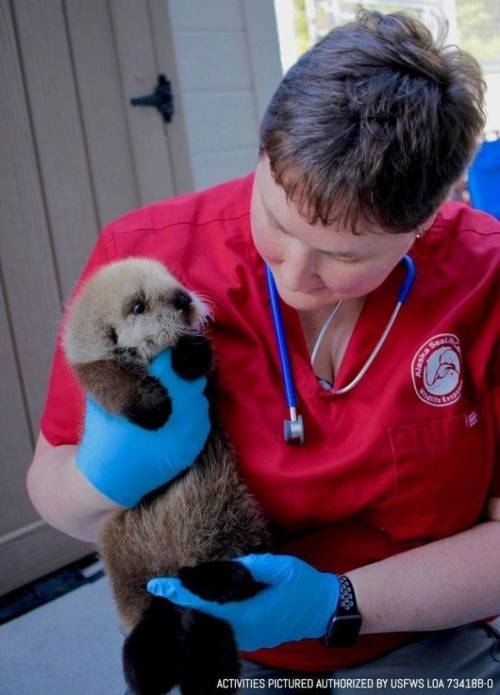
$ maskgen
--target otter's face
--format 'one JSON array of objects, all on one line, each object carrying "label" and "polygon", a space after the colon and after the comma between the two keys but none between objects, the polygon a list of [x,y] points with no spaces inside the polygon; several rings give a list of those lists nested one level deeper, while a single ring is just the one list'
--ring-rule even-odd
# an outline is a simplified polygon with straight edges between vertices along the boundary
[{"label": "otter's face", "polygon": [[174,345],[183,334],[202,331],[210,316],[208,307],[197,295],[189,291],[157,260],[139,256],[113,262],[103,267],[87,282],[70,307],[67,323],[64,332],[64,347],[69,361],[74,364],[91,362],[96,360],[111,359],[120,354],[148,363],[163,350]]},{"label": "otter's face", "polygon": [[117,308],[120,314],[119,320],[111,323],[109,330],[110,339],[115,345],[115,353],[128,352],[136,355],[143,361],[149,361],[166,348],[174,345],[181,335],[200,331],[208,319],[208,309],[200,299],[175,281],[171,281],[160,286],[148,287],[148,283],[143,283],[135,290],[124,297]]}]

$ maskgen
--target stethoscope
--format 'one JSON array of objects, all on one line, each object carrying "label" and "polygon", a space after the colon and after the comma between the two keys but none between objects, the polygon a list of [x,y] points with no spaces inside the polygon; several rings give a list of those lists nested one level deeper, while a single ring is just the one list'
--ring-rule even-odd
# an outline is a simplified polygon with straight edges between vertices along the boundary
[{"label": "stethoscope", "polygon": [[[272,310],[274,327],[278,346],[286,400],[290,418],[283,421],[283,435],[286,443],[304,443],[304,425],[302,416],[297,414],[295,391],[288,351],[288,347],[283,324],[279,297],[272,272],[266,263],[266,273],[270,302]],[[415,262],[406,254],[401,261],[405,265],[406,274],[398,294],[396,305],[382,334],[371,354],[355,378],[347,385],[338,389],[332,387],[330,392],[335,395],[347,393],[358,384],[376,357],[387,338],[399,312],[406,300],[414,282],[416,274]],[[319,334],[311,355],[311,364],[312,364],[323,338],[342,301],[338,301]]]}]

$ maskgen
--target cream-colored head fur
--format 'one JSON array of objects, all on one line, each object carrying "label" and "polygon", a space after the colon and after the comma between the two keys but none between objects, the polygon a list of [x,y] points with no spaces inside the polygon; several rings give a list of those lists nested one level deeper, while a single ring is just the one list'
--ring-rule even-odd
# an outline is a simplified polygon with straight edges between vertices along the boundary
[{"label": "cream-colored head fur", "polygon": [[[63,334],[63,345],[70,363],[84,363],[115,357],[117,348],[134,348],[137,352],[137,358],[147,363],[164,349],[174,344],[179,335],[201,330],[209,317],[208,307],[194,293],[189,291],[158,261],[147,258],[135,257],[113,262],[102,268],[85,283],[70,306]],[[186,292],[193,301],[188,309],[175,308],[174,300],[179,290]],[[137,306],[142,303],[144,311]]]}]

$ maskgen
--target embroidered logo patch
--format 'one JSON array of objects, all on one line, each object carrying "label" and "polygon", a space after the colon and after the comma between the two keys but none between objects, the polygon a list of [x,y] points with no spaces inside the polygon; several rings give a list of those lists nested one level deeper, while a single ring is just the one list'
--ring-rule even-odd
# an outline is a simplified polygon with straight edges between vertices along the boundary
[{"label": "embroidered logo patch", "polygon": [[456,335],[444,333],[434,336],[423,344],[416,354],[412,362],[411,368],[413,383],[417,396],[423,401],[431,405],[438,407],[454,404],[461,396],[463,384],[460,341]]}]

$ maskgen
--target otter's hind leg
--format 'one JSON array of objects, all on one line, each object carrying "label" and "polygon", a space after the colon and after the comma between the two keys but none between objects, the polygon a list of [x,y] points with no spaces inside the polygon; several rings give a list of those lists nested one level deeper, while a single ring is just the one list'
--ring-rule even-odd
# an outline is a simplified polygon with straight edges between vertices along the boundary
[{"label": "otter's hind leg", "polygon": [[179,608],[166,599],[154,598],[151,604],[145,611],[142,618],[129,634],[124,643],[122,653],[124,675],[128,686],[135,695],[163,695],[171,690],[181,679],[181,669],[182,651],[181,647],[182,633],[181,613],[186,610]]},{"label": "otter's hind leg", "polygon": [[225,622],[201,612],[189,609],[189,625],[184,633],[183,646],[183,664],[180,688],[182,695],[220,695],[221,691],[229,694],[236,692],[236,688],[228,686],[228,680],[221,686],[225,679],[235,679],[239,677],[241,669],[237,647],[231,627]]},{"label": "otter's hind leg", "polygon": [[178,575],[183,585],[192,592],[207,600],[214,600],[222,603],[230,601],[250,598],[260,592],[267,584],[254,579],[248,569],[238,562],[229,560],[201,562],[193,567],[184,567],[179,570]]}]

